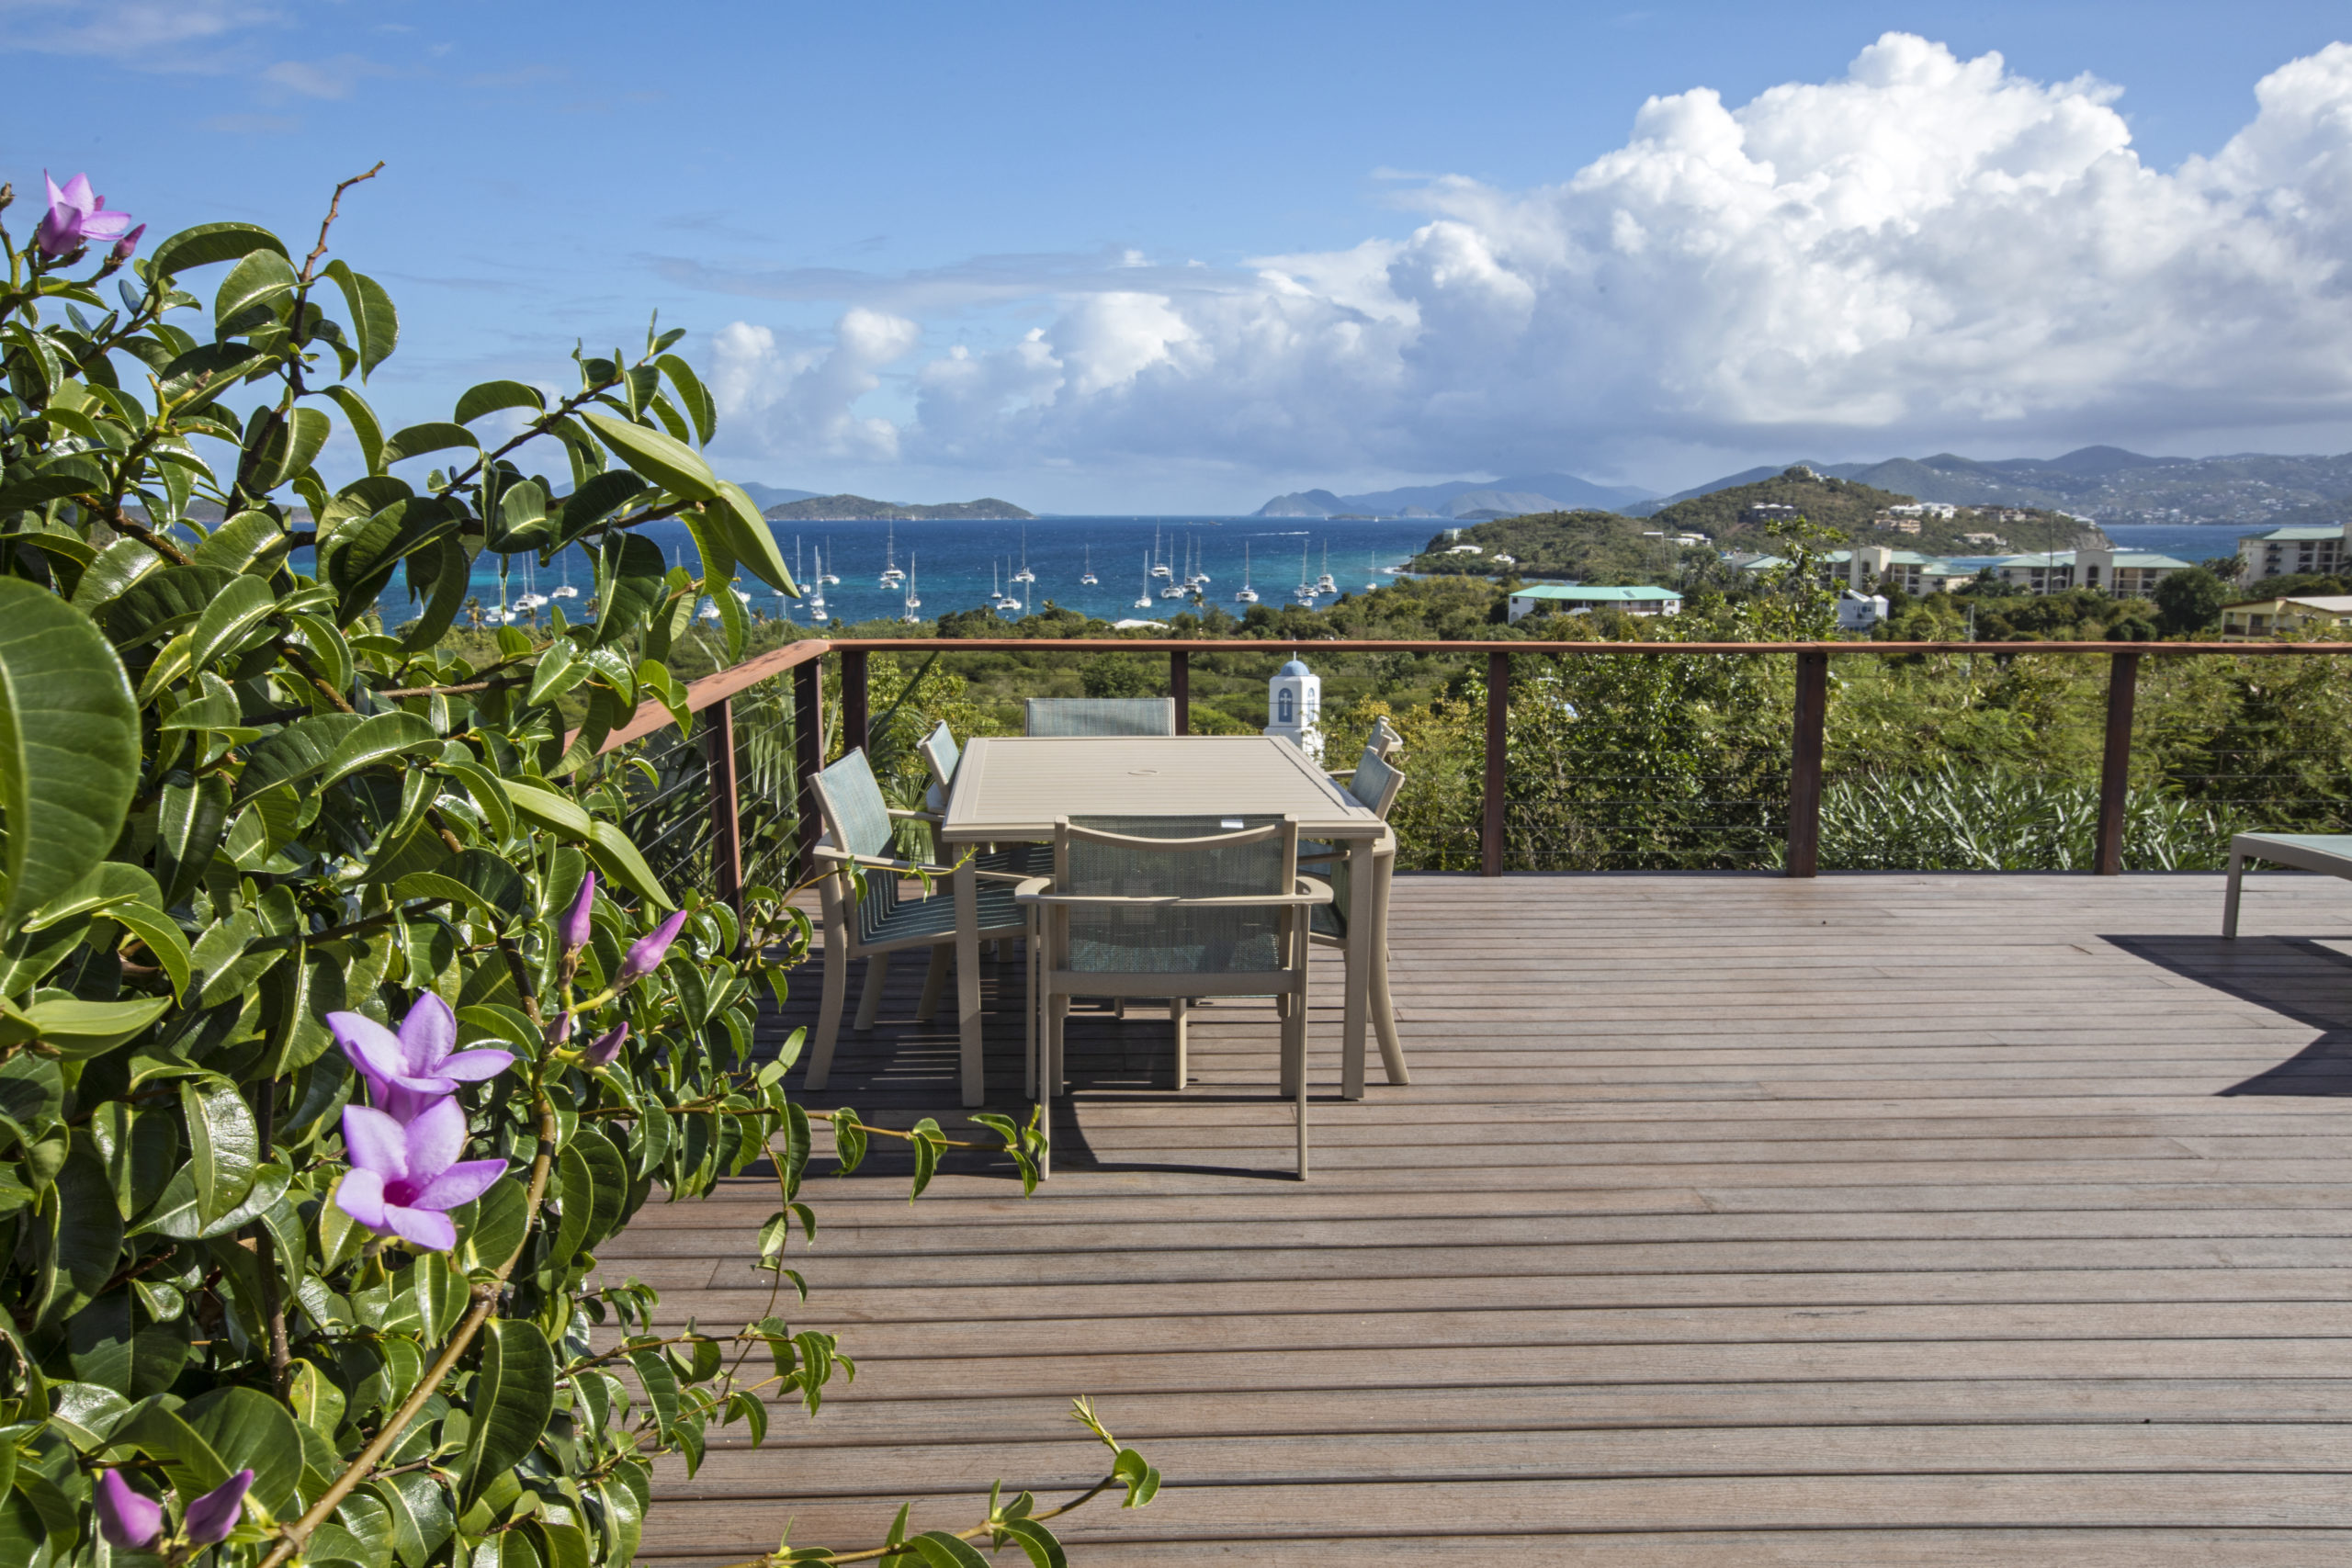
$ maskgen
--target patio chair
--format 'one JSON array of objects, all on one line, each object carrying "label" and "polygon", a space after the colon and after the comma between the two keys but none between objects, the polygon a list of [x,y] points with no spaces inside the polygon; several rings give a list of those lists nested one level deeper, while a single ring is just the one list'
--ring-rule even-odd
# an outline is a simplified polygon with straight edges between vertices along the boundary
[{"label": "patio chair", "polygon": [[[823,983],[817,1032],[806,1081],[808,1089],[821,1089],[828,1081],[846,996],[849,964],[865,958],[868,965],[854,1027],[861,1032],[873,1027],[892,953],[917,947],[929,949],[931,962],[917,1017],[925,1022],[935,1016],[957,931],[955,899],[943,889],[928,897],[908,898],[899,890],[903,875],[945,876],[954,868],[890,855],[893,819],[937,819],[925,814],[888,807],[862,750],[854,750],[811,780],[825,831],[814,852],[825,873],[819,882],[825,933]],[[978,935],[993,938],[1022,935],[1027,925],[1027,913],[1014,899],[1017,874],[982,869],[978,890]]]},{"label": "patio chair", "polygon": [[2232,836],[2228,859],[2222,931],[2223,939],[2233,941],[2237,934],[2243,873],[2247,861],[2259,861],[2286,865],[2298,870],[2343,877],[2352,877],[2352,835],[2326,835],[2242,833]]},{"label": "patio chair", "polygon": [[1182,992],[1171,1004],[1176,1088],[1185,1087],[1187,998],[1204,996],[1276,997],[1281,1004],[1280,1089],[1295,1102],[1297,1176],[1308,1176],[1305,1064],[1307,985],[1306,913],[1332,897],[1327,885],[1297,873],[1298,837],[1295,818],[1189,817],[1067,818],[1057,822],[1053,877],[1025,881],[1015,897],[1037,913],[1039,940],[1032,941],[1033,1005],[1041,1008],[1033,1072],[1039,1098],[1050,1101],[1064,1084],[1063,1049],[1069,999],[1073,995],[1156,997]]},{"label": "patio chair", "polygon": [[[933,818],[944,817],[962,751],[946,722],[943,720],[918,744],[933,781],[926,793],[925,808]],[[973,858],[981,872],[998,872],[1023,875],[1044,874],[1050,870],[1050,852],[1043,844],[989,845]]]},{"label": "patio chair", "polygon": [[1176,733],[1173,698],[1027,698],[1024,732],[1031,737],[1171,736]]},{"label": "patio chair", "polygon": [[[1411,1082],[1396,1032],[1388,973],[1386,924],[1396,848],[1395,831],[1385,829],[1374,851],[1374,931],[1369,946],[1371,967],[1369,989],[1371,1019],[1391,1084]],[[1312,910],[1310,942],[1319,945],[1343,947],[1347,944],[1350,890],[1349,846],[1307,840],[1300,845],[1300,865],[1327,879],[1333,890],[1333,901]],[[1334,779],[1345,779],[1353,797],[1385,823],[1407,776],[1386,761],[1378,727],[1354,769],[1333,773]],[[1389,750],[1395,750],[1394,731],[1388,731]]]}]

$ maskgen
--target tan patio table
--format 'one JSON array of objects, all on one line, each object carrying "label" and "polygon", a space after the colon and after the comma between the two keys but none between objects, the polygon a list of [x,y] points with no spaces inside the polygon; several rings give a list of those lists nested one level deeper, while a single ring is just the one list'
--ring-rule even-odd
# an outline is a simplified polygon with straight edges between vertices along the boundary
[{"label": "tan patio table", "polygon": [[[1303,837],[1347,843],[1351,869],[1343,1034],[1342,1094],[1361,1099],[1364,1081],[1364,1040],[1370,1008],[1371,945],[1380,936],[1374,916],[1374,852],[1385,825],[1287,740],[1262,736],[977,738],[966,743],[939,833],[944,850],[989,843],[1050,840],[1057,818],[1069,817],[1180,815],[1294,817]],[[976,874],[967,866],[953,877],[957,917],[956,969],[962,1100],[967,1108],[984,1103]],[[1400,1062],[1388,1062],[1390,1081],[1402,1081]]]}]

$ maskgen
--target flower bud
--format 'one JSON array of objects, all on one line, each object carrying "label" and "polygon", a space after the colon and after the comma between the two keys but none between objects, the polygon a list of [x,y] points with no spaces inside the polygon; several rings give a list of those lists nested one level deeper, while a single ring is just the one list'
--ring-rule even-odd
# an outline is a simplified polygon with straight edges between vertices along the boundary
[{"label": "flower bud", "polygon": [[574,1031],[574,1015],[568,1010],[558,1014],[556,1018],[546,1026],[546,1038],[550,1044],[560,1046],[569,1042]]},{"label": "flower bud", "polygon": [[585,947],[593,933],[592,913],[596,886],[595,874],[591,869],[584,876],[574,903],[562,922],[560,935],[566,957]]},{"label": "flower bud", "polygon": [[113,1470],[101,1471],[95,1490],[96,1509],[100,1533],[109,1544],[125,1551],[143,1551],[153,1546],[161,1538],[164,1514],[162,1504],[135,1491]]},{"label": "flower bud", "polygon": [[629,1033],[629,1025],[624,1021],[596,1039],[582,1050],[582,1060],[589,1066],[601,1066],[609,1065],[616,1060]]},{"label": "flower bud", "polygon": [[616,990],[632,984],[658,969],[687,918],[687,911],[681,909],[667,919],[652,932],[631,946],[614,982]]},{"label": "flower bud", "polygon": [[200,1545],[215,1544],[226,1539],[241,1517],[243,1500],[254,1479],[254,1472],[249,1468],[239,1472],[220,1486],[187,1505],[183,1520],[183,1530],[188,1541]]},{"label": "flower bud", "polygon": [[135,253],[146,225],[141,224],[128,232],[116,242],[110,252],[110,260],[117,265],[129,261]]}]

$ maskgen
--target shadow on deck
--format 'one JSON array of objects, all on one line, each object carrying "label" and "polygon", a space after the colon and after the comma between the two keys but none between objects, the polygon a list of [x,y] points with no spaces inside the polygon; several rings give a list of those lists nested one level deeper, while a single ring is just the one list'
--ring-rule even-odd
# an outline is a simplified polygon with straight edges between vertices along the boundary
[{"label": "shadow on deck", "polygon": [[[2244,940],[2218,942],[2219,877],[1867,876],[1798,881],[1692,877],[1399,879],[1394,926],[1396,986],[1415,1084],[1338,1101],[1337,958],[1319,955],[1312,1060],[1317,1179],[1292,1182],[1270,1007],[1227,1003],[1194,1014],[1192,1086],[1168,1091],[1165,1015],[1087,1019],[1071,1036],[1076,1094],[1056,1113],[1057,1177],[1025,1202],[1005,1172],[957,1163],[911,1208],[894,1156],[808,1194],[823,1224],[795,1325],[837,1329],[862,1370],[813,1422],[780,1407],[766,1448],[716,1442],[697,1477],[666,1472],[646,1535],[649,1562],[735,1562],[777,1542],[872,1545],[901,1497],[918,1498],[913,1528],[964,1528],[998,1478],[1053,1501],[1099,1476],[1098,1456],[1062,1413],[1082,1393],[1169,1476],[1148,1511],[1094,1506],[1066,1520],[1074,1562],[1739,1563],[2320,1564],[2352,1555],[2351,1142],[2331,1100],[2352,1090],[2352,890],[2324,878],[2250,878]],[[748,1179],[705,1202],[649,1210],[605,1259],[662,1288],[666,1315],[740,1322],[764,1310],[751,1244],[774,1187]],[[811,1099],[901,1126],[926,1113],[956,1125],[953,1021],[912,1021],[922,966],[905,964],[871,1036],[846,1036],[832,1087]],[[989,975],[991,1107],[1021,1111],[1020,964]],[[768,1038],[808,1020],[813,976]]]}]

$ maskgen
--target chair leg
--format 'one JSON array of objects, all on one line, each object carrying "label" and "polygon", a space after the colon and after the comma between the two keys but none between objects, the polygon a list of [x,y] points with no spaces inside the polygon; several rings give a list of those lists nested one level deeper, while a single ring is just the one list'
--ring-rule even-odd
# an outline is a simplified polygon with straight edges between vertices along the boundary
[{"label": "chair leg", "polygon": [[1308,955],[1306,923],[1302,918],[1299,921],[1294,953],[1301,980],[1291,1019],[1286,1021],[1283,1056],[1293,1075],[1288,1089],[1295,1103],[1296,1178],[1304,1182],[1309,1176],[1307,1077],[1306,1067],[1307,1019],[1309,1015],[1305,990]]},{"label": "chair leg", "polygon": [[1371,944],[1371,991],[1372,1021],[1376,1033],[1388,1082],[1393,1085],[1408,1085],[1411,1081],[1396,1030],[1393,998],[1390,988],[1387,930],[1388,898],[1395,860],[1392,856],[1379,862],[1374,908],[1374,925]]},{"label": "chair leg", "polygon": [[934,1020],[951,969],[952,953],[950,944],[943,942],[933,944],[922,992],[916,1015],[918,1021],[928,1023]]},{"label": "chair leg", "polygon": [[890,960],[889,953],[877,953],[870,956],[854,1028],[862,1032],[872,1028],[879,1010]]},{"label": "chair leg", "polygon": [[827,1087],[846,996],[848,959],[846,938],[838,931],[829,932],[825,947],[821,999],[813,1052],[805,1080],[805,1088],[813,1091]]},{"label": "chair leg", "polygon": [[1049,999],[1046,1016],[1046,1032],[1044,1051],[1045,1077],[1042,1088],[1047,1100],[1063,1095],[1067,1087],[1066,1066],[1066,1032],[1070,999],[1067,995],[1056,994]]},{"label": "chair leg", "polygon": [[2229,857],[2222,935],[2224,940],[2234,940],[2238,931],[2242,879],[2245,859],[2241,853],[2233,852]]},{"label": "chair leg", "polygon": [[1186,998],[1171,998],[1170,1013],[1174,1047],[1173,1076],[1172,1088],[1180,1093],[1184,1089],[1188,1081],[1188,1066],[1187,1057],[1189,1010]]}]

